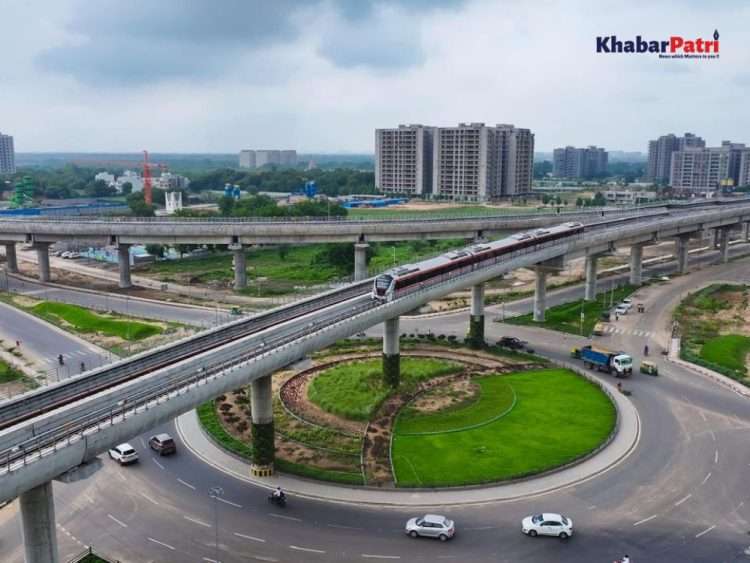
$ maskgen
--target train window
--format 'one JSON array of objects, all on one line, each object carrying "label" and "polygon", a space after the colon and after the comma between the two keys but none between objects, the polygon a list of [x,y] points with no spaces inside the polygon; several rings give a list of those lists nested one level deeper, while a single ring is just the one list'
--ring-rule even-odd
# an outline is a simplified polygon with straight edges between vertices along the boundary
[{"label": "train window", "polygon": [[376,277],[375,284],[377,291],[383,291],[387,290],[391,283],[393,278],[390,276],[384,275],[377,278]]}]

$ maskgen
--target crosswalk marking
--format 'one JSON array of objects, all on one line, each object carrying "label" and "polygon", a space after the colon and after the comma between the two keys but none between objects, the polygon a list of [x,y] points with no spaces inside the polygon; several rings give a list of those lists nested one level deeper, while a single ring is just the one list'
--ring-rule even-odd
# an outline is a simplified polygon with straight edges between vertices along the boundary
[{"label": "crosswalk marking", "polygon": [[645,338],[650,338],[653,336],[653,332],[637,329],[624,329],[620,328],[610,325],[605,328],[605,332],[613,334],[624,335],[628,335],[640,337]]}]

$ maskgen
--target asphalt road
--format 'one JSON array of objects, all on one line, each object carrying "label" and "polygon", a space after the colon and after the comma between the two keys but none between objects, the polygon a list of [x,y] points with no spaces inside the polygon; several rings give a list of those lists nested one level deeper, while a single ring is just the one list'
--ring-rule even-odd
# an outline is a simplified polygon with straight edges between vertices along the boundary
[{"label": "asphalt road", "polygon": [[[54,484],[61,553],[65,557],[90,544],[123,561],[369,561],[373,560],[550,562],[611,561],[627,552],[634,563],[702,561],[723,562],[750,560],[744,551],[750,546],[750,489],[747,485],[750,457],[745,438],[750,427],[750,407],[747,400],[699,376],[654,356],[662,372],[659,378],[636,375],[626,382],[641,418],[643,436],[633,454],[610,471],[573,487],[536,498],[477,506],[444,507],[439,511],[457,520],[458,536],[449,543],[406,538],[401,527],[410,513],[398,508],[374,508],[293,498],[285,510],[274,509],[265,500],[266,492],[231,478],[196,459],[183,446],[173,458],[155,458],[144,444],[145,436],[133,441],[142,456],[139,465],[122,468],[105,459],[103,469],[90,479],[72,485]],[[611,346],[632,352],[638,362],[644,343],[663,347],[670,318],[666,311],[682,293],[712,280],[749,281],[750,265],[745,260],[707,269],[638,291],[647,313],[624,315],[616,325],[618,331],[600,339]],[[570,346],[585,340],[538,329],[487,322],[488,339],[513,334],[529,340],[537,350],[553,358],[566,359]],[[520,517],[539,511],[560,511],[574,518],[577,534],[569,541],[524,537],[520,532]],[[21,561],[20,534],[14,504],[0,510],[0,544],[4,561]],[[402,332],[433,327],[434,332],[463,335],[467,328],[466,312],[427,319],[402,319]],[[223,488],[223,502],[211,501],[207,491],[215,485]],[[580,288],[561,288],[559,299],[580,295]],[[162,428],[176,435],[170,424]]]}]

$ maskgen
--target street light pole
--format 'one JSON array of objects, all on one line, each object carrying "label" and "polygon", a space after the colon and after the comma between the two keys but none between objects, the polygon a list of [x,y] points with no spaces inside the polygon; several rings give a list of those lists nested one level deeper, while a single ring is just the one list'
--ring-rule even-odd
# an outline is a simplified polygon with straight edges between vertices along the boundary
[{"label": "street light pole", "polygon": [[209,491],[209,496],[213,499],[214,503],[214,517],[215,539],[215,557],[216,563],[219,563],[219,539],[218,516],[218,499],[224,494],[224,490],[218,486],[213,486]]}]

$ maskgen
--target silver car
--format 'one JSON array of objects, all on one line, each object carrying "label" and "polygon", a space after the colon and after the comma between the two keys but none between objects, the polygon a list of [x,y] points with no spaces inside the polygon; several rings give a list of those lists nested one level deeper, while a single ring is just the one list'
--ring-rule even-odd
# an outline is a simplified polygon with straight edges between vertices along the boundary
[{"label": "silver car", "polygon": [[453,521],[448,519],[445,516],[430,514],[423,515],[425,516],[412,518],[406,523],[405,531],[410,537],[415,538],[419,536],[423,536],[437,538],[442,541],[446,541],[455,535],[455,525]]}]

